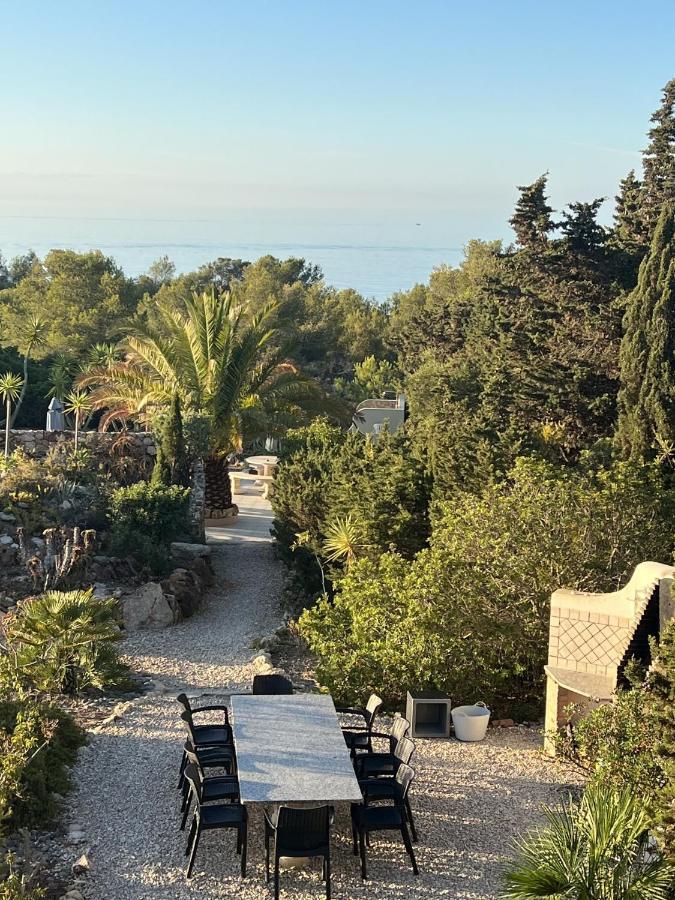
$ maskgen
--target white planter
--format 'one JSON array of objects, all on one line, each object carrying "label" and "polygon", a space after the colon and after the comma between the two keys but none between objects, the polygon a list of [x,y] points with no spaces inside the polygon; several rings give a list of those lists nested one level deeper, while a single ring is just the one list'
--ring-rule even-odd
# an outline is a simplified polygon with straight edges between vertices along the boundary
[{"label": "white planter", "polygon": [[468,705],[457,707],[451,710],[455,736],[459,741],[471,742],[483,740],[486,734],[491,712],[484,703],[480,702],[473,705]]}]

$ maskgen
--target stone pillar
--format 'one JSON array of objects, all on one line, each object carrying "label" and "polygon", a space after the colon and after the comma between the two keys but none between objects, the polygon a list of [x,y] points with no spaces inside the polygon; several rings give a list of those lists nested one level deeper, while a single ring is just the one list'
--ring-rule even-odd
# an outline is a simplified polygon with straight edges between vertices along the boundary
[{"label": "stone pillar", "polygon": [[544,749],[547,755],[552,756],[556,756],[556,749],[554,737],[558,730],[559,690],[559,685],[551,675],[547,675],[546,686],[546,698],[544,730]]}]

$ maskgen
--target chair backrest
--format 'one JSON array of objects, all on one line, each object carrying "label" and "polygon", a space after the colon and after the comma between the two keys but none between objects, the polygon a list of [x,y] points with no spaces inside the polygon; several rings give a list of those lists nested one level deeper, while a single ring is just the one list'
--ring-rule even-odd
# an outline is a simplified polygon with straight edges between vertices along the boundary
[{"label": "chair backrest", "polygon": [[407,764],[403,763],[398,767],[395,777],[395,782],[397,790],[397,794],[396,803],[403,803],[406,798],[412,782],[415,776],[413,768]]},{"label": "chair backrest", "polygon": [[398,768],[401,764],[408,765],[411,760],[416,748],[414,741],[410,738],[404,735],[398,742],[394,751],[394,756],[397,761]]},{"label": "chair backrest", "polygon": [[397,717],[394,720],[390,730],[390,748],[393,753],[399,741],[408,734],[410,728],[410,724],[408,720],[402,717]]},{"label": "chair backrest", "polygon": [[195,738],[193,722],[192,716],[191,712],[186,710],[180,714],[180,718],[184,723],[192,744],[196,746],[197,742]]},{"label": "chair backrest", "polygon": [[203,775],[199,767],[193,763],[190,762],[185,768],[184,775],[191,787],[196,799],[197,803],[202,804]]},{"label": "chair backrest", "polygon": [[375,694],[371,694],[368,700],[365,708],[366,718],[366,725],[368,730],[372,730],[374,720],[376,716],[383,704],[382,698]]},{"label": "chair backrest", "polygon": [[306,851],[310,853],[324,848],[328,845],[331,815],[331,808],[327,805],[308,808],[296,808],[284,806],[280,806],[277,821],[276,840],[277,852],[283,855],[283,850],[294,851]]},{"label": "chair backrest", "polygon": [[293,686],[291,681],[282,675],[275,674],[269,675],[258,675],[254,676],[252,689],[253,695],[289,695],[294,693]]}]

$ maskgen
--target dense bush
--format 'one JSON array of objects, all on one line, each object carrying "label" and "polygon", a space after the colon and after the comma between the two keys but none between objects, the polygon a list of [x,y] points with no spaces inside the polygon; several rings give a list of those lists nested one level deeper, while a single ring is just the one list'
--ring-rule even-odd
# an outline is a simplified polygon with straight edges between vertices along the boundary
[{"label": "dense bush", "polygon": [[306,599],[323,591],[322,566],[329,578],[341,575],[341,566],[327,566],[329,554],[326,549],[326,540],[333,532],[337,524],[350,520],[358,530],[362,554],[373,560],[388,550],[395,550],[408,559],[425,546],[429,530],[429,503],[430,485],[424,466],[412,456],[406,436],[383,433],[376,442],[357,434],[346,434],[321,420],[306,428],[290,433],[284,444],[284,456],[277,474],[272,502],[275,517],[273,530],[279,553],[300,580]]},{"label": "dense bush", "polygon": [[401,703],[406,690],[432,687],[449,691],[456,703],[482,699],[511,716],[540,710],[551,591],[562,585],[590,590],[611,590],[627,579],[636,563],[646,558],[669,559],[672,536],[663,524],[672,521],[672,495],[666,491],[654,470],[619,465],[598,474],[559,469],[543,462],[519,461],[505,482],[488,486],[480,497],[465,493],[455,503],[440,504],[429,546],[409,562],[396,552],[356,562],[337,585],[334,599],[324,598],[300,617],[301,632],[318,658],[319,677],[341,701],[353,702],[375,689],[391,704]]},{"label": "dense bush", "polygon": [[163,574],[168,564],[168,547],[170,542],[189,533],[188,514],[189,490],[175,485],[169,486],[140,482],[131,486],[119,488],[113,491],[110,499],[109,518],[113,551],[120,556],[130,556],[159,574]]},{"label": "dense bush", "polygon": [[12,827],[31,826],[48,821],[58,812],[58,798],[53,795],[64,795],[70,786],[68,768],[75,763],[78,747],[84,743],[84,734],[70,716],[56,706],[28,700],[1,700],[0,705],[0,743],[2,747],[2,777],[0,781],[0,808],[6,824]]},{"label": "dense bush", "polygon": [[120,634],[116,619],[115,600],[102,600],[93,596],[92,590],[76,590],[67,592],[50,591],[40,596],[26,600],[6,615],[3,624],[3,632],[8,650],[35,687],[42,692],[76,694],[88,687],[102,688],[122,684],[126,681],[127,668],[120,663],[114,645]]},{"label": "dense bush", "polygon": [[662,781],[654,801],[656,831],[662,844],[671,858],[675,861],[675,620],[671,622],[663,634],[654,665],[648,676],[646,686],[646,710],[649,727],[652,731],[655,743],[655,755],[663,775]]}]

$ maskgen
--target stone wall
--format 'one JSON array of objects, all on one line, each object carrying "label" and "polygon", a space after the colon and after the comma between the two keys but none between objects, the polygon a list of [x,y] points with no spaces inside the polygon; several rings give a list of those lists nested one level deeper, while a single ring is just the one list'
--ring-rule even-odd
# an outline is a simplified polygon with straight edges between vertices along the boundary
[{"label": "stone wall", "polygon": [[[69,430],[59,431],[29,430],[12,430],[10,448],[13,450],[21,447],[26,453],[39,458],[45,457],[53,446],[69,443],[74,443],[74,432]],[[126,432],[125,437],[125,454],[141,457],[154,457],[156,453],[154,437],[150,432]],[[112,432],[82,431],[79,436],[80,445],[92,450],[101,449],[110,450],[119,439],[121,434]]]}]

